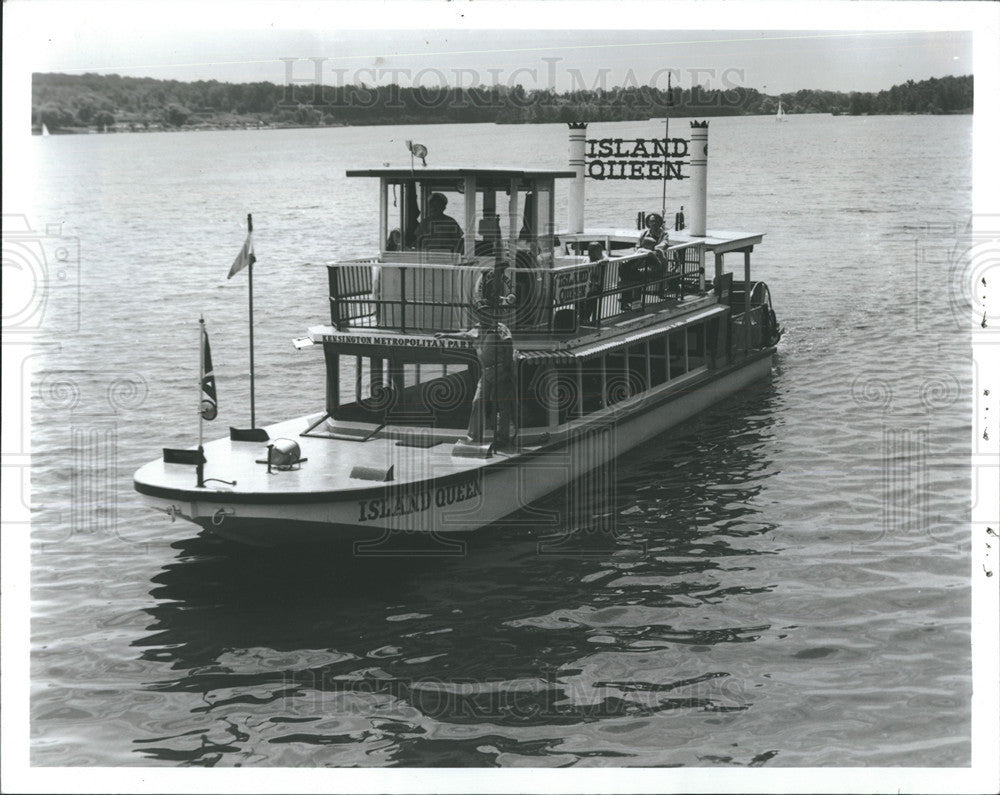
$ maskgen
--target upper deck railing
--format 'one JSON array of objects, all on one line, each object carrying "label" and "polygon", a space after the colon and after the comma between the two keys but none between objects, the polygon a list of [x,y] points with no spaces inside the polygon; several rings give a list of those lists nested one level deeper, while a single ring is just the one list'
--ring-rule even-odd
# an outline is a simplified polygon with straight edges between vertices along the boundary
[{"label": "upper deck railing", "polygon": [[[552,268],[532,268],[533,258],[527,251],[518,251],[516,267],[503,269],[500,295],[515,294],[514,305],[500,310],[500,320],[516,331],[571,333],[582,327],[597,327],[705,289],[703,243],[693,242],[670,246],[661,258],[645,250],[591,261],[581,256],[555,257]],[[379,257],[328,264],[331,322],[339,331],[355,328],[394,330],[413,333],[447,332],[468,328],[481,318],[493,292],[495,264],[492,257],[461,258],[456,254],[443,253],[389,252]]]}]

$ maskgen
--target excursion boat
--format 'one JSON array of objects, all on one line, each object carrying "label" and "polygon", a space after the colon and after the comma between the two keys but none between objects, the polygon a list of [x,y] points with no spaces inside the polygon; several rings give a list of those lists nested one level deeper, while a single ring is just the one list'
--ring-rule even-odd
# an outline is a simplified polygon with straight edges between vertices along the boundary
[{"label": "excursion boat", "polygon": [[[135,473],[135,488],[154,507],[232,540],[262,546],[345,538],[370,542],[373,552],[388,538],[441,537],[477,530],[518,512],[520,523],[557,529],[563,518],[530,509],[542,495],[589,478],[593,489],[615,458],[769,374],[780,333],[767,285],[751,276],[751,252],[763,240],[760,232],[706,230],[707,123],[693,123],[690,168],[694,199],[688,228],[679,217],[660,246],[638,247],[640,232],[657,221],[640,213],[635,227],[584,228],[585,125],[570,125],[570,168],[564,171],[497,168],[384,168],[347,171],[347,175],[377,182],[378,254],[328,264],[330,319],[293,343],[303,356],[322,352],[326,375],[325,406],[314,414],[232,434],[192,451],[169,451]],[[569,230],[554,231],[555,186],[570,179]]]}]

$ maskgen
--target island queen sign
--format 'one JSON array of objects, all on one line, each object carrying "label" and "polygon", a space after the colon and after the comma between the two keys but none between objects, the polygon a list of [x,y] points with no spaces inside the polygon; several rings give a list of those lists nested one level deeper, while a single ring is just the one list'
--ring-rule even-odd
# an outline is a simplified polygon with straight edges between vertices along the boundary
[{"label": "island queen sign", "polygon": [[603,138],[586,140],[586,177],[598,180],[644,180],[685,179],[690,177],[681,170],[689,164],[684,160],[688,154],[688,141],[682,138],[658,139],[634,139]]}]

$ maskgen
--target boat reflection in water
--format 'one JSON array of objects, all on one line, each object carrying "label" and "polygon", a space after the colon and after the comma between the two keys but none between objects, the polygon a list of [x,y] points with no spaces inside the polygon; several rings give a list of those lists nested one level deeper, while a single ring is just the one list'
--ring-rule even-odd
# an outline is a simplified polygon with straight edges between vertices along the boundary
[{"label": "boat reflection in water", "polygon": [[[135,750],[145,758],[199,764],[232,764],[252,757],[273,764],[364,764],[443,765],[491,764],[496,751],[556,755],[569,727],[615,726],[625,716],[641,722],[667,710],[702,722],[706,713],[744,712],[753,703],[746,672],[724,648],[774,634],[768,625],[738,620],[740,598],[772,589],[774,550],[761,540],[773,530],[752,508],[774,470],[767,454],[773,395],[767,382],[762,389],[723,402],[721,412],[693,420],[685,433],[661,439],[617,466],[614,500],[597,508],[615,515],[612,531],[597,550],[586,536],[539,543],[538,534],[502,525],[468,537],[464,556],[355,557],[332,545],[282,550],[235,549],[209,534],[177,543],[178,557],[155,578],[148,636],[137,642],[145,659],[169,665],[171,676],[146,685],[163,702],[162,712],[152,709],[147,735],[135,738]],[[532,505],[536,511],[560,513],[571,498],[568,487]],[[175,737],[179,708],[201,716],[205,729]]]}]

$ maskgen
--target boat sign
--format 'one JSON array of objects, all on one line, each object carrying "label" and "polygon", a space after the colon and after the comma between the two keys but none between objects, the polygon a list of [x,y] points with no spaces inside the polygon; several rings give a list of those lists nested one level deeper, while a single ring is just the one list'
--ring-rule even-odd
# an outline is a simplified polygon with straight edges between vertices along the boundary
[{"label": "boat sign", "polygon": [[688,141],[682,138],[664,139],[619,139],[586,139],[586,176],[598,180],[667,180],[688,178],[681,170],[686,163],[680,159],[688,156]]},{"label": "boat sign", "polygon": [[318,341],[324,343],[334,343],[419,348],[450,349],[471,349],[474,345],[466,340],[446,339],[442,338],[386,335],[367,335],[348,333],[323,333]]},{"label": "boat sign", "polygon": [[571,272],[558,274],[555,281],[556,291],[556,304],[562,304],[569,303],[586,297],[587,289],[590,277],[590,269],[582,268]]},{"label": "boat sign", "polygon": [[417,491],[409,491],[393,495],[390,489],[386,497],[359,501],[359,514],[358,521],[361,523],[428,511],[432,505],[442,508],[479,497],[481,493],[480,473],[477,472],[463,480],[434,487],[427,487]]}]

